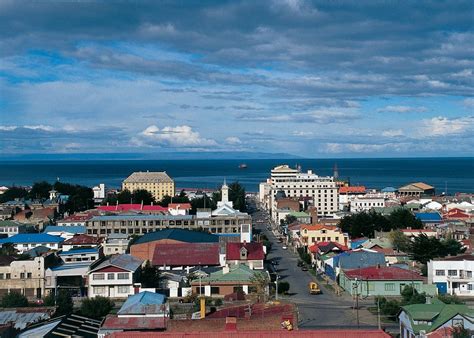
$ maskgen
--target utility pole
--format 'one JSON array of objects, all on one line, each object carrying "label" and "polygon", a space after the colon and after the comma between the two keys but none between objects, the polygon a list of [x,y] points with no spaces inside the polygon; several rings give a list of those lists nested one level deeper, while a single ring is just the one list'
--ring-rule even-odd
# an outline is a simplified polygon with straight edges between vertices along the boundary
[{"label": "utility pole", "polygon": [[275,280],[276,285],[275,294],[275,300],[278,301],[278,281],[280,277],[278,274],[276,277],[276,282]]},{"label": "utility pole", "polygon": [[356,315],[357,327],[360,328],[359,313],[359,294],[358,287],[359,285],[358,280],[359,279],[355,278],[356,297]]},{"label": "utility pole", "polygon": [[379,302],[379,298],[377,295],[377,315],[378,329],[381,330],[381,326],[380,309]]}]

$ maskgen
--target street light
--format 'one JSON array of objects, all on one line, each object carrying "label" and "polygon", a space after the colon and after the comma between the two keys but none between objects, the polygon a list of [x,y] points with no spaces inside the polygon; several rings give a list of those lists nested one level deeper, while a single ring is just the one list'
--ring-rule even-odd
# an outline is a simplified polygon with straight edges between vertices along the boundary
[{"label": "street light", "polygon": [[275,295],[275,300],[278,301],[278,281],[280,277],[279,275],[276,275],[276,279],[275,284],[276,284]]}]

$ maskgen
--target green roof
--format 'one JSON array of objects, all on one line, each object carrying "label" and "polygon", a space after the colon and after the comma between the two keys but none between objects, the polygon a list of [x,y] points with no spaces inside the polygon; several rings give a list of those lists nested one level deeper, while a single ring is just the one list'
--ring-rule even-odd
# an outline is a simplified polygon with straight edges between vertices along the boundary
[{"label": "green roof", "polygon": [[238,265],[230,266],[228,271],[230,272],[224,273],[224,269],[211,273],[209,276],[201,279],[201,282],[250,282],[255,274],[260,274],[263,272],[251,270],[248,266],[243,264]]},{"label": "green roof", "polygon": [[[434,331],[452,318],[459,314],[463,316],[467,316],[471,317],[474,315],[474,311],[463,304],[445,304],[437,299],[433,299],[433,304],[415,304],[403,306],[402,310],[406,312],[410,319],[414,332],[417,333],[421,330],[428,332]],[[429,321],[433,323],[431,325],[425,324],[415,324],[414,321]]]},{"label": "green roof", "polygon": [[292,211],[294,212],[290,212],[289,215],[294,216],[298,218],[299,217],[309,217],[311,216],[307,213],[303,212],[298,212]]},{"label": "green roof", "polygon": [[4,227],[21,226],[33,226],[33,224],[22,223],[17,221],[9,220],[4,220],[0,221],[0,227]]}]

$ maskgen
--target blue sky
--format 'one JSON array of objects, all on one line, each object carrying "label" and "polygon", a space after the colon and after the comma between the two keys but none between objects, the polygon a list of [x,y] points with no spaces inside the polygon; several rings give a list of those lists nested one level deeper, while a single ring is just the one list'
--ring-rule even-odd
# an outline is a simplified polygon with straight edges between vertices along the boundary
[{"label": "blue sky", "polygon": [[474,143],[474,58],[473,5],[471,1],[424,1],[420,2],[275,0],[259,1],[26,2],[4,1],[0,2],[0,143],[3,154],[28,153],[95,153],[196,151],[204,153],[215,151],[284,152],[306,157],[471,156]]}]

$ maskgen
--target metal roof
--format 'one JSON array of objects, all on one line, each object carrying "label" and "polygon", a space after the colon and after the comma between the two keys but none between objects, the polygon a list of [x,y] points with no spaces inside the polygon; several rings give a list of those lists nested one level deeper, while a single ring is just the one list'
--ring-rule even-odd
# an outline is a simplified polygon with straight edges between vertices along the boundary
[{"label": "metal roof", "polygon": [[86,227],[84,226],[47,226],[43,232],[45,233],[54,232],[60,232],[76,234],[85,234],[86,232]]},{"label": "metal roof", "polygon": [[191,220],[195,217],[192,215],[164,215],[156,214],[158,215],[153,214],[149,215],[136,214],[132,215],[125,215],[112,215],[96,216],[88,221],[109,221],[132,220],[145,220],[143,221],[150,220]]},{"label": "metal roof", "polygon": [[83,249],[73,249],[68,251],[64,251],[59,254],[59,256],[64,256],[80,254],[97,253],[99,252],[97,248],[85,248]]},{"label": "metal roof", "polygon": [[59,243],[64,241],[64,238],[43,233],[35,234],[37,233],[31,233],[29,234],[17,234],[11,237],[2,239],[0,240],[0,244],[7,243],[19,244],[20,243]]},{"label": "metal roof", "polygon": [[119,315],[139,315],[137,314],[146,315],[163,313],[165,309],[161,306],[166,302],[166,298],[164,295],[157,293],[153,293],[148,291],[144,291],[137,294],[129,296],[125,302],[117,313]]},{"label": "metal roof", "polygon": [[153,241],[157,241],[165,239],[172,239],[178,241],[190,243],[213,243],[219,241],[219,237],[213,234],[209,234],[204,232],[195,231],[184,229],[179,229],[175,228],[173,229],[167,229],[151,232],[145,234],[137,240],[134,244],[138,244],[145,243]]},{"label": "metal roof", "polygon": [[134,257],[129,254],[123,254],[121,255],[113,256],[103,262],[96,267],[92,270],[90,271],[95,271],[111,265],[117,267],[130,271],[136,271],[140,266],[143,262],[143,260]]}]

